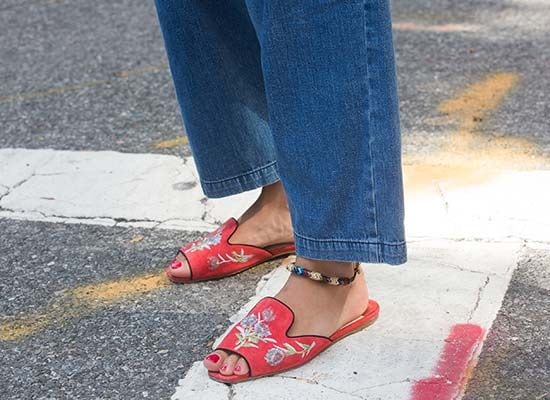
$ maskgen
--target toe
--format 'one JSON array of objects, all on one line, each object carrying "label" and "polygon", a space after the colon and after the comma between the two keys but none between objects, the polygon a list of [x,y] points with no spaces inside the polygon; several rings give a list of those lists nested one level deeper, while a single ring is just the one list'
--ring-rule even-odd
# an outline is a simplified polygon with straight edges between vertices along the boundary
[{"label": "toe", "polygon": [[234,367],[233,372],[234,374],[239,375],[244,375],[248,374],[249,370],[248,365],[245,359],[241,357],[239,357]]},{"label": "toe", "polygon": [[210,371],[212,371],[216,372],[220,370],[220,368],[224,362],[227,357],[227,355],[224,351],[218,350],[209,354],[204,358],[203,363],[206,368]]},{"label": "toe", "polygon": [[220,373],[223,375],[232,375],[236,363],[239,358],[239,356],[235,354],[230,354],[225,360],[222,364],[221,368],[220,369]]},{"label": "toe", "polygon": [[188,278],[191,276],[189,266],[187,261],[184,255],[180,252],[172,262],[169,266],[169,271],[170,275],[179,278]]}]

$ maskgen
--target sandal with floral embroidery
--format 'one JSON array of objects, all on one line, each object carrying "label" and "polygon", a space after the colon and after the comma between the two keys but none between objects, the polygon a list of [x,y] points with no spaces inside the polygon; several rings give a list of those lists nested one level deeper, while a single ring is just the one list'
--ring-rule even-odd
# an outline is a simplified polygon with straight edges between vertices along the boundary
[{"label": "sandal with floral embroidery", "polygon": [[186,278],[176,276],[171,273],[184,265],[181,261],[175,258],[165,270],[167,276],[172,282],[183,283],[218,279],[237,274],[265,262],[295,253],[295,243],[283,243],[262,247],[252,245],[231,243],[229,240],[238,227],[239,223],[234,217],[230,217],[214,231],[200,238],[181,247],[177,252],[183,254],[189,266],[190,276]]},{"label": "sandal with floral embroidery", "polygon": [[[357,318],[342,326],[329,336],[309,335],[289,336],[287,333],[294,322],[295,316],[291,308],[279,299],[269,296],[260,300],[239,323],[233,326],[223,338],[214,351],[221,350],[238,355],[244,359],[248,365],[249,374],[241,375],[224,375],[219,372],[209,371],[208,376],[217,381],[225,383],[236,383],[272,375],[298,367],[308,362],[336,342],[371,325],[377,318],[379,314],[379,304],[374,300],[370,299],[366,310]],[[326,277],[317,272],[310,271],[305,268],[292,265],[286,267],[292,272],[319,281],[330,284],[338,285],[350,283],[358,272],[358,263],[353,278]]]}]

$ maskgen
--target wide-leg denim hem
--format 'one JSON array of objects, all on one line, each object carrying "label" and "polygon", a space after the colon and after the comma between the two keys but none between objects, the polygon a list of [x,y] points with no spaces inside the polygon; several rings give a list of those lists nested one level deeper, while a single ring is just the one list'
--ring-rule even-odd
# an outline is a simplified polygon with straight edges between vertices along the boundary
[{"label": "wide-leg denim hem", "polygon": [[384,263],[392,265],[397,265],[404,264],[407,260],[407,248],[406,241],[390,243],[392,242],[352,240],[332,239],[315,239],[303,236],[298,233],[294,232],[294,237],[297,255],[306,258],[324,260],[347,261],[356,261],[368,263]]},{"label": "wide-leg denim hem", "polygon": [[205,195],[210,198],[220,198],[240,193],[258,188],[270,184],[274,183],[280,180],[277,165],[277,161],[273,161],[265,165],[239,175],[225,178],[221,180],[213,181],[200,180],[201,186]]}]

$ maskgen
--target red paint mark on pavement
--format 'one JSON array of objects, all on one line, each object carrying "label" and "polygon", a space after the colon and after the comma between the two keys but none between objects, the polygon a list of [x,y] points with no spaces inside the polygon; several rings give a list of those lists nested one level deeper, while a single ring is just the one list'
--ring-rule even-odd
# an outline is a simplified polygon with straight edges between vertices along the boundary
[{"label": "red paint mark on pavement", "polygon": [[411,400],[452,400],[459,394],[467,382],[473,366],[472,360],[472,356],[478,346],[482,341],[485,333],[484,329],[478,325],[470,324],[457,324],[452,327],[448,337],[444,340],[446,342],[433,376],[415,382],[412,388],[412,395]]}]

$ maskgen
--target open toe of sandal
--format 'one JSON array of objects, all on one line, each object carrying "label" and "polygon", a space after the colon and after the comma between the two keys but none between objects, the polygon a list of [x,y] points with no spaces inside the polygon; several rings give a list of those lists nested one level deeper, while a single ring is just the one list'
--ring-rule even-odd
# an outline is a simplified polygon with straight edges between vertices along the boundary
[{"label": "open toe of sandal", "polygon": [[173,272],[182,266],[181,262],[175,258],[165,270],[166,274],[171,281],[181,283],[201,281],[221,278],[237,274],[264,262],[284,256],[295,253],[295,243],[284,243],[262,247],[244,244],[229,243],[229,241],[239,225],[238,220],[231,216],[215,230],[205,236],[183,246],[178,250],[187,260],[190,276],[186,277],[177,276]]},{"label": "open toe of sandal", "polygon": [[287,334],[295,319],[294,313],[290,307],[275,297],[265,297],[259,301],[241,321],[230,329],[215,349],[237,354],[245,360],[249,368],[248,374],[242,375],[224,375],[219,372],[208,371],[209,378],[225,383],[235,383],[272,375],[298,367],[308,362],[337,341],[370,325],[375,321],[379,313],[379,304],[373,300],[369,300],[367,309],[357,318],[341,327],[330,336],[310,335],[291,336]]}]

